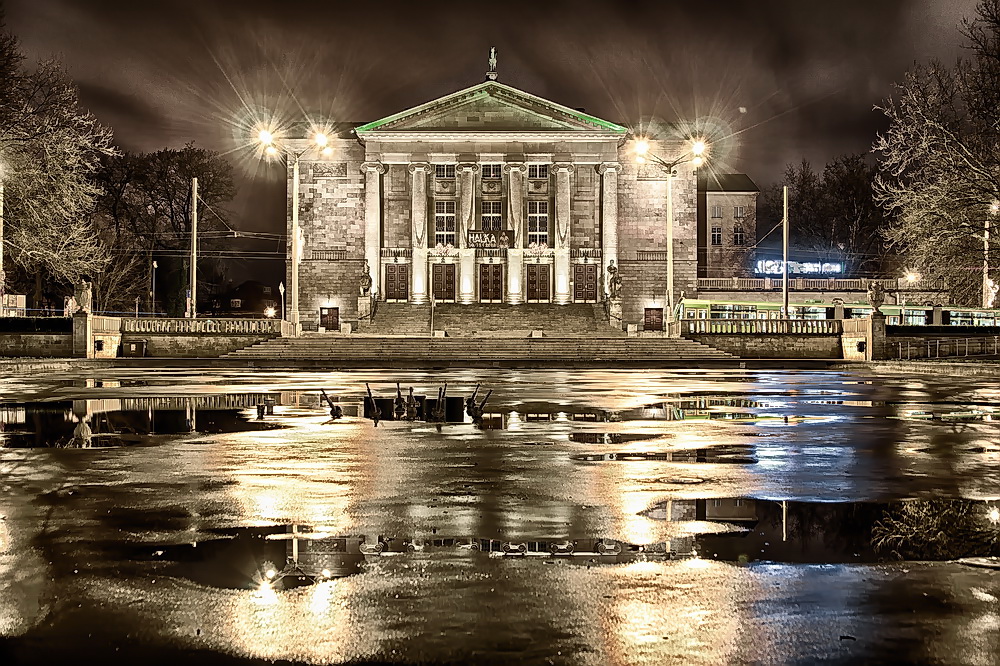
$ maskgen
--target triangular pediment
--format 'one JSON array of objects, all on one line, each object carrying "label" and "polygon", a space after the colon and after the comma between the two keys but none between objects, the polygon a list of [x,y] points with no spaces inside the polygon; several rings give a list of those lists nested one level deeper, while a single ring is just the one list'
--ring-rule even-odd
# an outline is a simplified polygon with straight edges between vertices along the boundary
[{"label": "triangular pediment", "polygon": [[609,135],[619,135],[628,132],[625,128],[494,81],[483,83],[357,128],[358,136],[374,136],[391,133],[462,133],[491,132],[514,133],[574,133]]}]

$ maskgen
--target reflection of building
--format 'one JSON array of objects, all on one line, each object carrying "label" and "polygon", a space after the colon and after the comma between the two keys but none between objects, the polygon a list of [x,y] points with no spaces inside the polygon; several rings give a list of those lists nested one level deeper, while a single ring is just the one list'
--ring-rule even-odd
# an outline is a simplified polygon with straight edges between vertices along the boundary
[{"label": "reflection of building", "polygon": [[[635,164],[633,143],[626,128],[492,80],[488,81],[361,126],[333,128],[324,151],[313,150],[305,138],[285,142],[288,150],[299,155],[299,210],[302,250],[298,284],[300,319],[307,331],[319,328],[322,308],[330,321],[353,321],[359,318],[358,295],[370,291],[383,300],[418,305],[429,301],[465,303],[596,303],[604,297],[612,261],[620,270],[625,321],[662,320],[667,277],[667,172],[656,163]],[[683,161],[674,168],[673,189],[675,293],[695,294],[697,286],[697,188],[695,167]],[[675,136],[652,137],[649,151],[671,162],[688,154],[691,138],[678,128]]]},{"label": "reflection of building", "polygon": [[746,174],[711,174],[699,178],[698,199],[698,221],[699,277],[720,278],[744,276],[749,273],[749,264],[753,256],[756,242],[756,201],[760,190]]}]

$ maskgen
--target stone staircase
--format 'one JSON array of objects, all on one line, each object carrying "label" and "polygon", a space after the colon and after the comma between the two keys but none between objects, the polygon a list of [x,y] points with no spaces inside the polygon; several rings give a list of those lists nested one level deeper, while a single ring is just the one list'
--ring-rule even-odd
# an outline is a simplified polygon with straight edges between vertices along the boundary
[{"label": "stone staircase", "polygon": [[[448,337],[489,337],[526,338],[534,331],[542,331],[545,336],[570,337],[609,337],[624,336],[623,332],[610,326],[604,319],[603,306],[591,304],[554,305],[550,304],[487,304],[481,303],[465,304],[443,303],[434,307],[434,330],[444,330]],[[379,303],[374,322],[360,322],[359,333],[375,335],[404,335],[415,336],[430,335],[430,306],[399,303]]]},{"label": "stone staircase", "polygon": [[227,354],[222,358],[268,361],[280,364],[285,361],[311,361],[332,363],[392,365],[397,362],[426,364],[467,362],[472,364],[517,363],[547,364],[630,363],[687,362],[736,360],[734,356],[698,342],[682,338],[574,337],[547,338],[473,337],[440,338],[420,337],[380,337],[360,335],[307,334],[298,338],[276,338]]}]

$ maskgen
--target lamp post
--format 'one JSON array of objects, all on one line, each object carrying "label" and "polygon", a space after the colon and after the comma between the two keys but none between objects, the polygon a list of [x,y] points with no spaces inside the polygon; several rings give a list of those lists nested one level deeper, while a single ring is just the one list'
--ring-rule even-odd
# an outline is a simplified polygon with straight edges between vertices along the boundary
[{"label": "lamp post", "polygon": [[318,149],[324,157],[333,153],[327,135],[321,131],[313,134],[312,143],[301,150],[296,151],[282,145],[275,133],[267,129],[261,129],[257,137],[263,148],[265,156],[276,159],[282,151],[292,160],[292,180],[291,229],[290,236],[286,243],[290,243],[290,286],[291,298],[290,319],[293,329],[293,335],[297,337],[300,333],[299,312],[299,295],[298,278],[300,257],[299,226],[299,161],[301,156],[311,149]]},{"label": "lamp post", "polygon": [[699,140],[692,141],[685,153],[673,160],[668,161],[650,152],[648,140],[638,139],[635,145],[636,162],[640,164],[650,161],[662,168],[667,174],[667,279],[665,305],[667,310],[665,320],[669,326],[674,320],[674,242],[673,187],[672,183],[675,176],[675,168],[680,164],[691,163],[696,169],[704,164],[704,154],[707,148],[706,142]]},{"label": "lamp post", "polygon": [[284,322],[285,318],[285,287],[283,282],[280,282],[278,288],[281,298],[281,318]]}]

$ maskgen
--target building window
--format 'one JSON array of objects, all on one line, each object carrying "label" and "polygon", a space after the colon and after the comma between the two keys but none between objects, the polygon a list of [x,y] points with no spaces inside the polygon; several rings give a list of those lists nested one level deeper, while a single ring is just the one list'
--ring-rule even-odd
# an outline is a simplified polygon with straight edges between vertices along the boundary
[{"label": "building window", "polygon": [[482,179],[487,180],[497,180],[501,179],[502,169],[501,171],[502,164],[485,164],[481,166],[482,172]]},{"label": "building window", "polygon": [[272,288],[269,286],[264,286],[263,289],[263,294],[268,295],[272,294]]},{"label": "building window", "polygon": [[722,226],[713,226],[711,229],[711,245],[716,246],[722,246]]},{"label": "building window", "polygon": [[528,167],[528,179],[547,179],[549,176],[549,171],[548,169],[549,165],[545,164],[530,164]]},{"label": "building window", "polygon": [[456,246],[456,233],[455,200],[440,200],[435,202],[435,244]]},{"label": "building window", "polygon": [[502,230],[503,221],[502,220],[502,202],[498,200],[483,200],[481,203],[481,220],[480,229],[484,231],[498,231]]},{"label": "building window", "polygon": [[745,239],[745,234],[744,230],[742,226],[735,226],[733,232],[733,244],[737,246],[742,246],[746,244]]},{"label": "building window", "polygon": [[717,218],[722,219],[722,211],[723,207],[720,205],[712,205],[711,218]]},{"label": "building window", "polygon": [[452,164],[437,164],[435,167],[435,178],[442,179],[451,179],[455,178],[456,169],[456,165]]},{"label": "building window", "polygon": [[233,309],[238,309],[242,307],[242,303],[241,299],[231,299],[230,302],[230,307]]},{"label": "building window", "polygon": [[747,215],[747,211],[746,206],[734,206],[734,218],[739,219],[745,218]]},{"label": "building window", "polygon": [[548,221],[549,205],[548,201],[528,201],[528,245],[534,244],[548,244]]}]

